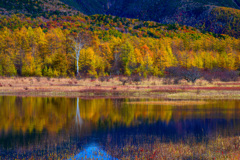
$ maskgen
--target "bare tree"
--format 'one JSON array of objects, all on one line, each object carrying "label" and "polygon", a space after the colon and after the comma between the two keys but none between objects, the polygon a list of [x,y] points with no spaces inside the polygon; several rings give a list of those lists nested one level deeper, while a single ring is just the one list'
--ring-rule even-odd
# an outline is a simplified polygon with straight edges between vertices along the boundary
[{"label": "bare tree", "polygon": [[80,52],[83,48],[85,43],[84,43],[83,39],[79,33],[75,39],[74,37],[74,44],[73,48],[75,52],[75,53],[76,54],[72,55],[75,60],[76,60],[77,70],[76,76],[78,76],[79,70],[79,64]]},{"label": "bare tree", "polygon": [[85,47],[93,45],[92,44],[92,35],[86,32],[79,32],[76,37],[72,39],[73,41],[73,45],[72,47],[75,52],[76,53],[72,55],[73,57],[76,61],[77,69],[77,73],[76,73],[78,77],[79,71],[79,60],[81,55],[80,54],[81,50]]},{"label": "bare tree", "polygon": [[195,67],[194,67],[187,69],[179,66],[177,67],[169,67],[164,70],[167,72],[166,77],[167,78],[170,80],[170,79],[174,79],[174,83],[176,83],[176,84],[182,79],[184,79],[188,81],[189,82],[195,83],[196,80],[202,77],[202,75],[199,69]]}]

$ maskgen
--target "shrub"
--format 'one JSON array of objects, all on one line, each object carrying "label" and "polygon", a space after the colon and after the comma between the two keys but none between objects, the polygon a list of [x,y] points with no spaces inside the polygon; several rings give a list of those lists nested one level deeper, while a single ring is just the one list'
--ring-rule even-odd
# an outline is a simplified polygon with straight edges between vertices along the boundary
[{"label": "shrub", "polygon": [[135,75],[131,76],[131,81],[135,82],[137,84],[142,81],[143,77],[138,75]]},{"label": "shrub", "polygon": [[179,81],[183,79],[187,80],[189,82],[195,83],[196,80],[202,77],[201,73],[199,69],[194,67],[189,69],[188,69],[181,67],[169,67],[165,69],[165,77],[169,79],[173,79],[174,80],[174,84],[178,84]]},{"label": "shrub", "polygon": [[237,71],[229,70],[231,71],[224,71],[220,74],[219,79],[222,81],[227,82],[232,81],[236,81],[239,75]]},{"label": "shrub", "polygon": [[106,81],[106,77],[102,76],[97,79],[100,79],[98,80],[102,82]]},{"label": "shrub", "polygon": [[214,68],[214,69],[206,71],[203,71],[202,74],[205,80],[209,81],[211,83],[213,79],[219,79],[221,81],[227,82],[231,81],[235,81],[237,80],[239,76],[239,72],[237,71],[231,70],[227,70],[219,68]]},{"label": "shrub", "polygon": [[119,81],[123,82],[122,83],[122,85],[125,85],[128,81],[129,83],[129,76],[128,78],[126,77],[119,77]]},{"label": "shrub", "polygon": [[96,80],[96,76],[94,75],[90,75],[90,77],[91,81],[95,81]]},{"label": "shrub", "polygon": [[190,82],[195,83],[196,80],[200,78],[201,78],[201,74],[198,68],[194,67],[192,68],[191,68],[187,70],[187,69],[182,71],[182,75],[184,78],[185,79],[189,82],[192,81]]},{"label": "shrub", "polygon": [[202,73],[202,77],[207,81],[210,83],[212,83],[213,79],[214,79],[214,75],[212,74],[208,71],[203,71]]}]

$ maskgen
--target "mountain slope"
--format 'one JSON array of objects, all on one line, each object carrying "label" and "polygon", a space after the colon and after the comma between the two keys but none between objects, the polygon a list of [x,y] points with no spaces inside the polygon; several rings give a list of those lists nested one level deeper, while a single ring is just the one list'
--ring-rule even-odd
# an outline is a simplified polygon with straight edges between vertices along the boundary
[{"label": "mountain slope", "polygon": [[45,17],[51,15],[70,15],[79,14],[79,11],[74,10],[69,6],[58,0],[0,0],[0,14],[4,15],[8,15],[13,14],[20,13],[34,17],[43,16]]},{"label": "mountain slope", "polygon": [[220,34],[227,34],[231,36],[240,37],[240,0],[180,0],[129,0],[20,0],[0,0],[0,15],[7,15],[21,13],[33,17],[38,17],[42,16],[48,18],[54,15],[61,16],[81,14],[82,13],[89,15],[98,14],[112,15],[122,17],[135,18],[147,21],[149,20],[159,22],[165,24],[170,24],[179,23],[177,24],[196,27],[204,31],[208,31]]},{"label": "mountain slope", "polygon": [[168,16],[180,11],[184,11],[186,12],[193,11],[197,10],[198,12],[205,8],[205,7],[214,6],[230,7],[231,8],[239,9],[240,0],[223,0],[219,1],[213,0],[171,0],[165,1],[167,0],[60,0],[78,9],[85,14],[89,15],[96,14],[110,14],[120,16],[126,16],[130,18],[134,18],[138,17],[145,20],[150,20],[144,18],[151,18],[151,20],[158,20],[165,16]]},{"label": "mountain slope", "polygon": [[[61,0],[65,3],[69,4],[83,13],[88,15],[97,14],[108,14],[123,17],[133,18],[137,18],[143,20],[150,20],[162,23],[169,24],[178,23],[184,25],[192,26],[217,33],[226,33],[232,36],[237,36],[234,34],[238,32],[239,24],[232,24],[231,18],[228,16],[231,16],[234,21],[238,21],[239,19],[240,0],[223,0],[219,1],[213,0],[167,0],[169,1],[163,0]],[[219,10],[221,10],[221,19],[224,20],[219,20]],[[231,34],[228,30],[230,29],[235,29]],[[231,12],[230,15],[224,13],[228,13]]]}]

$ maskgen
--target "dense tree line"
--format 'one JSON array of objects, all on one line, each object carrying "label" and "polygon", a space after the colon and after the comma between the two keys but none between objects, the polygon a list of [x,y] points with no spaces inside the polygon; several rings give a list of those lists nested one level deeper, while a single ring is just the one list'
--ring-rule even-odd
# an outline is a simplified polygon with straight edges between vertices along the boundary
[{"label": "dense tree line", "polygon": [[[240,40],[226,35],[215,35],[211,33],[202,33],[194,28],[176,25],[163,25],[153,22],[144,22],[136,20],[109,16],[97,16],[87,17],[76,16],[60,17],[53,17],[47,22],[40,18],[36,19],[15,16],[2,18],[0,22],[2,27],[0,31],[0,75],[9,76],[37,76],[60,77],[75,76],[78,62],[79,70],[81,74],[87,75],[95,77],[115,74],[136,75],[148,76],[146,75],[162,76],[166,73],[164,68],[179,66],[186,69],[195,67],[204,70],[211,70],[215,68],[219,68],[225,70],[235,70],[239,69],[240,57]],[[76,50],[76,38],[77,36],[82,40],[84,45],[80,52],[80,56],[78,61],[74,58]]]}]

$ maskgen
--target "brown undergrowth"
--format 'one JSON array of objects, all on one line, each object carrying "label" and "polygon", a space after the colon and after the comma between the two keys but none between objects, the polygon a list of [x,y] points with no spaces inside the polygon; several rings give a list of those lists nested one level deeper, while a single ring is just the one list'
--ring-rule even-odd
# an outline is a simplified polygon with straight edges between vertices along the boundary
[{"label": "brown undergrowth", "polygon": [[228,99],[229,98],[240,99],[240,85],[239,81],[233,82],[223,82],[216,80],[210,83],[202,79],[198,80],[193,84],[184,80],[180,81],[178,85],[170,82],[166,84],[164,78],[151,78],[145,79],[138,83],[130,82],[124,85],[119,79],[119,77],[115,77],[107,81],[94,80],[90,79],[81,79],[79,80],[75,78],[57,78],[35,77],[0,77],[0,94],[3,95],[31,96],[67,96],[71,97],[90,96],[142,96],[161,97],[175,99],[182,99],[186,98],[189,99],[193,99],[200,98],[198,99],[217,98],[224,98]]}]

